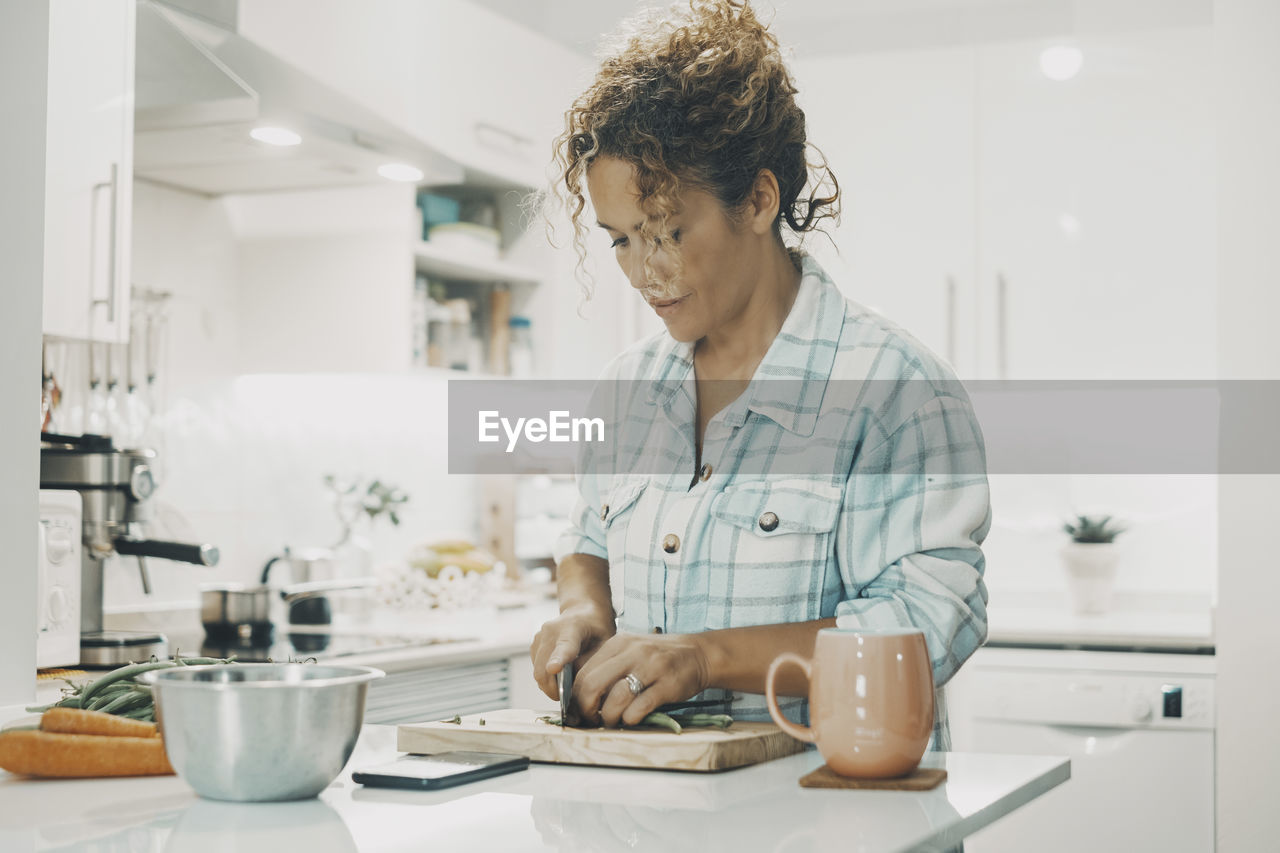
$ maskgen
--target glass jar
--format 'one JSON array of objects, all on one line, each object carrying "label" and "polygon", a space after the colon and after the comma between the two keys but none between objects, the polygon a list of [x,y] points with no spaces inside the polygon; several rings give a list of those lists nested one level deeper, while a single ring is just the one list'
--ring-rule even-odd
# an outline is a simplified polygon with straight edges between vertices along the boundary
[{"label": "glass jar", "polygon": [[530,318],[516,315],[509,319],[509,353],[510,375],[516,378],[530,378],[533,374],[533,355]]},{"label": "glass jar", "polygon": [[447,362],[447,366],[451,369],[465,371],[471,369],[471,305],[465,298],[457,298],[447,301],[451,316]]}]

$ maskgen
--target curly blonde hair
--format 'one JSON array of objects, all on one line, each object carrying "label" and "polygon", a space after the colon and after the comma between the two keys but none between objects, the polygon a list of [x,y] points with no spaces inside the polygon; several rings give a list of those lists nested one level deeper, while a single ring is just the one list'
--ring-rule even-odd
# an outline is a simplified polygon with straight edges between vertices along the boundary
[{"label": "curly blonde hair", "polygon": [[[667,222],[676,211],[677,197],[685,186],[705,190],[717,198],[732,221],[740,211],[762,170],[771,171],[779,184],[780,206],[774,234],[781,243],[783,224],[796,236],[816,229],[823,219],[839,217],[839,185],[818,151],[819,163],[808,162],[805,116],[795,101],[796,88],[782,58],[777,39],[757,17],[746,0],[693,0],[666,10],[652,10],[628,21],[605,49],[597,76],[565,114],[565,128],[555,141],[556,196],[570,214],[579,279],[588,298],[592,287],[585,270],[587,226],[581,221],[586,202],[583,191],[587,170],[597,156],[611,156],[633,165],[640,206],[646,218],[640,230],[647,248],[644,262],[647,281],[658,282],[649,261],[660,242],[671,234]],[[678,278],[681,267],[678,247],[673,240],[668,246]],[[798,250],[788,249],[798,267]]]}]

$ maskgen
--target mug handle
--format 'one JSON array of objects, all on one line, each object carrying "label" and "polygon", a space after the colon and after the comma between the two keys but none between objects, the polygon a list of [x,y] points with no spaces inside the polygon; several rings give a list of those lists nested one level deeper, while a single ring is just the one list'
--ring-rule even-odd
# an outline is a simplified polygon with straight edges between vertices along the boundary
[{"label": "mug handle", "polygon": [[811,727],[798,725],[785,718],[778,706],[775,689],[775,677],[780,668],[787,664],[794,664],[803,670],[807,679],[811,681],[812,675],[812,666],[810,661],[794,653],[786,652],[776,658],[771,664],[766,676],[766,696],[769,712],[775,723],[785,732],[794,738],[811,743],[815,743],[815,736]]}]

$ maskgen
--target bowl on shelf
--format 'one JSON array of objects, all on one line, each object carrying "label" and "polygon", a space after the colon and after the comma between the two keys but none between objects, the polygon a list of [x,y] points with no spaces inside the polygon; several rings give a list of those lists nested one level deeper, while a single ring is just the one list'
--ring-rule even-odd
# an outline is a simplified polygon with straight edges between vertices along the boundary
[{"label": "bowl on shelf", "polygon": [[371,667],[265,663],[181,667],[152,671],[139,677],[153,687],[158,723],[168,756],[177,774],[202,796],[217,800],[252,802],[295,800],[316,796],[336,778],[351,755],[361,729],[369,683],[385,674]]},{"label": "bowl on shelf", "polygon": [[435,225],[428,230],[427,236],[429,244],[445,250],[483,257],[487,259],[496,259],[499,255],[501,234],[497,229],[467,222],[455,222]]}]

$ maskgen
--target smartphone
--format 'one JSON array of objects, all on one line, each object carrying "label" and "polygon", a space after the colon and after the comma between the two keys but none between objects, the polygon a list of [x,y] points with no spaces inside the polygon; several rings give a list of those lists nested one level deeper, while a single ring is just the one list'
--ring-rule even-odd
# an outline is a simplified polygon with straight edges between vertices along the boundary
[{"label": "smartphone", "polygon": [[522,770],[529,766],[529,759],[524,756],[468,751],[454,751],[432,755],[406,755],[393,762],[355,771],[352,775],[353,782],[372,787],[385,787],[416,790],[436,790]]}]

